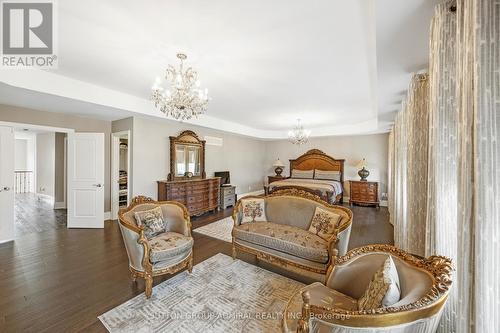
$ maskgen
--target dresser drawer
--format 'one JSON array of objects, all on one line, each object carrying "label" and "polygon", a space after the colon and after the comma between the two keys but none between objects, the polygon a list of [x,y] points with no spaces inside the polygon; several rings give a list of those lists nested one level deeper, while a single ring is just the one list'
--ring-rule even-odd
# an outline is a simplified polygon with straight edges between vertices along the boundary
[{"label": "dresser drawer", "polygon": [[379,203],[378,198],[378,182],[362,181],[350,181],[350,203],[353,203],[365,205],[374,205],[378,206]]}]

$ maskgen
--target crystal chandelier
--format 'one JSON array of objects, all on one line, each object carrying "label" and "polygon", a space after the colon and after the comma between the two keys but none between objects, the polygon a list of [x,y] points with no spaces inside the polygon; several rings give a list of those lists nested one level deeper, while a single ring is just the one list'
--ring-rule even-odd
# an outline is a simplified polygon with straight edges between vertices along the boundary
[{"label": "crystal chandelier", "polygon": [[301,124],[300,119],[297,119],[297,124],[294,128],[294,129],[288,132],[288,137],[290,142],[297,145],[301,145],[307,143],[310,135],[311,133],[309,130],[305,130]]},{"label": "crystal chandelier", "polygon": [[176,55],[180,60],[180,65],[177,70],[170,64],[166,70],[166,74],[165,78],[170,84],[171,89],[164,90],[160,85],[162,83],[158,77],[153,88],[151,98],[156,108],[167,115],[177,120],[187,120],[193,117],[197,117],[206,112],[209,100],[208,95],[208,89],[201,90],[197,72],[190,67],[184,71],[183,62],[188,57],[184,54],[180,53]]}]

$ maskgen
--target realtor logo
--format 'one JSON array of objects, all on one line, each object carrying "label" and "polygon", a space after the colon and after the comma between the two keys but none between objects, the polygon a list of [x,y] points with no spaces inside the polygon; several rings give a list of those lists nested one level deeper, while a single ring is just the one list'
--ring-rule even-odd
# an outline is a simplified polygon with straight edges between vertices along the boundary
[{"label": "realtor logo", "polygon": [[54,68],[56,65],[57,57],[54,53],[55,47],[55,33],[54,1],[48,1],[28,2],[16,0],[4,0],[1,4],[2,32],[2,67],[11,67],[21,68],[31,67]]}]

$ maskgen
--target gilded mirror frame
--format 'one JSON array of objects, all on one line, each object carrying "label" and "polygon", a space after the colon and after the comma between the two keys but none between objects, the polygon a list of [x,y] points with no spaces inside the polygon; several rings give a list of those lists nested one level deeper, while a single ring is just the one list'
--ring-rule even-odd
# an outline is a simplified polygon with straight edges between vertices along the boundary
[{"label": "gilded mirror frame", "polygon": [[[206,178],[205,167],[205,141],[200,139],[196,133],[189,130],[185,130],[177,136],[170,136],[170,172],[168,176],[168,181],[185,180],[204,179]],[[176,145],[183,145],[187,146],[198,147],[200,152],[199,160],[200,168],[200,175],[194,175],[191,177],[184,176],[180,176],[176,175],[176,162],[177,158],[176,153]]]}]

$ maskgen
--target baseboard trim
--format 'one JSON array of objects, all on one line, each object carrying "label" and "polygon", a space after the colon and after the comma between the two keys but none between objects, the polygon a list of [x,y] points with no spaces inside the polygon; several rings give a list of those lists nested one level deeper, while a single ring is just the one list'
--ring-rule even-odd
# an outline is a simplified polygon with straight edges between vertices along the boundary
[{"label": "baseboard trim", "polygon": [[[382,207],[388,207],[388,201],[386,200],[381,200],[379,205]],[[344,196],[343,201],[343,203],[349,203],[349,199],[351,199],[347,196]]]},{"label": "baseboard trim", "polygon": [[54,209],[64,209],[68,208],[66,206],[66,202],[55,202],[54,205]]},{"label": "baseboard trim", "polygon": [[0,244],[9,243],[7,242],[12,242],[15,240],[13,239],[8,239],[4,240],[0,240]]},{"label": "baseboard trim", "polygon": [[246,193],[238,194],[238,198],[242,198],[248,196],[250,196],[261,195],[265,193],[264,190],[260,190],[258,191],[248,192]]},{"label": "baseboard trim", "polygon": [[111,219],[111,212],[109,211],[107,212],[105,212],[104,215],[104,221],[112,220]]}]

